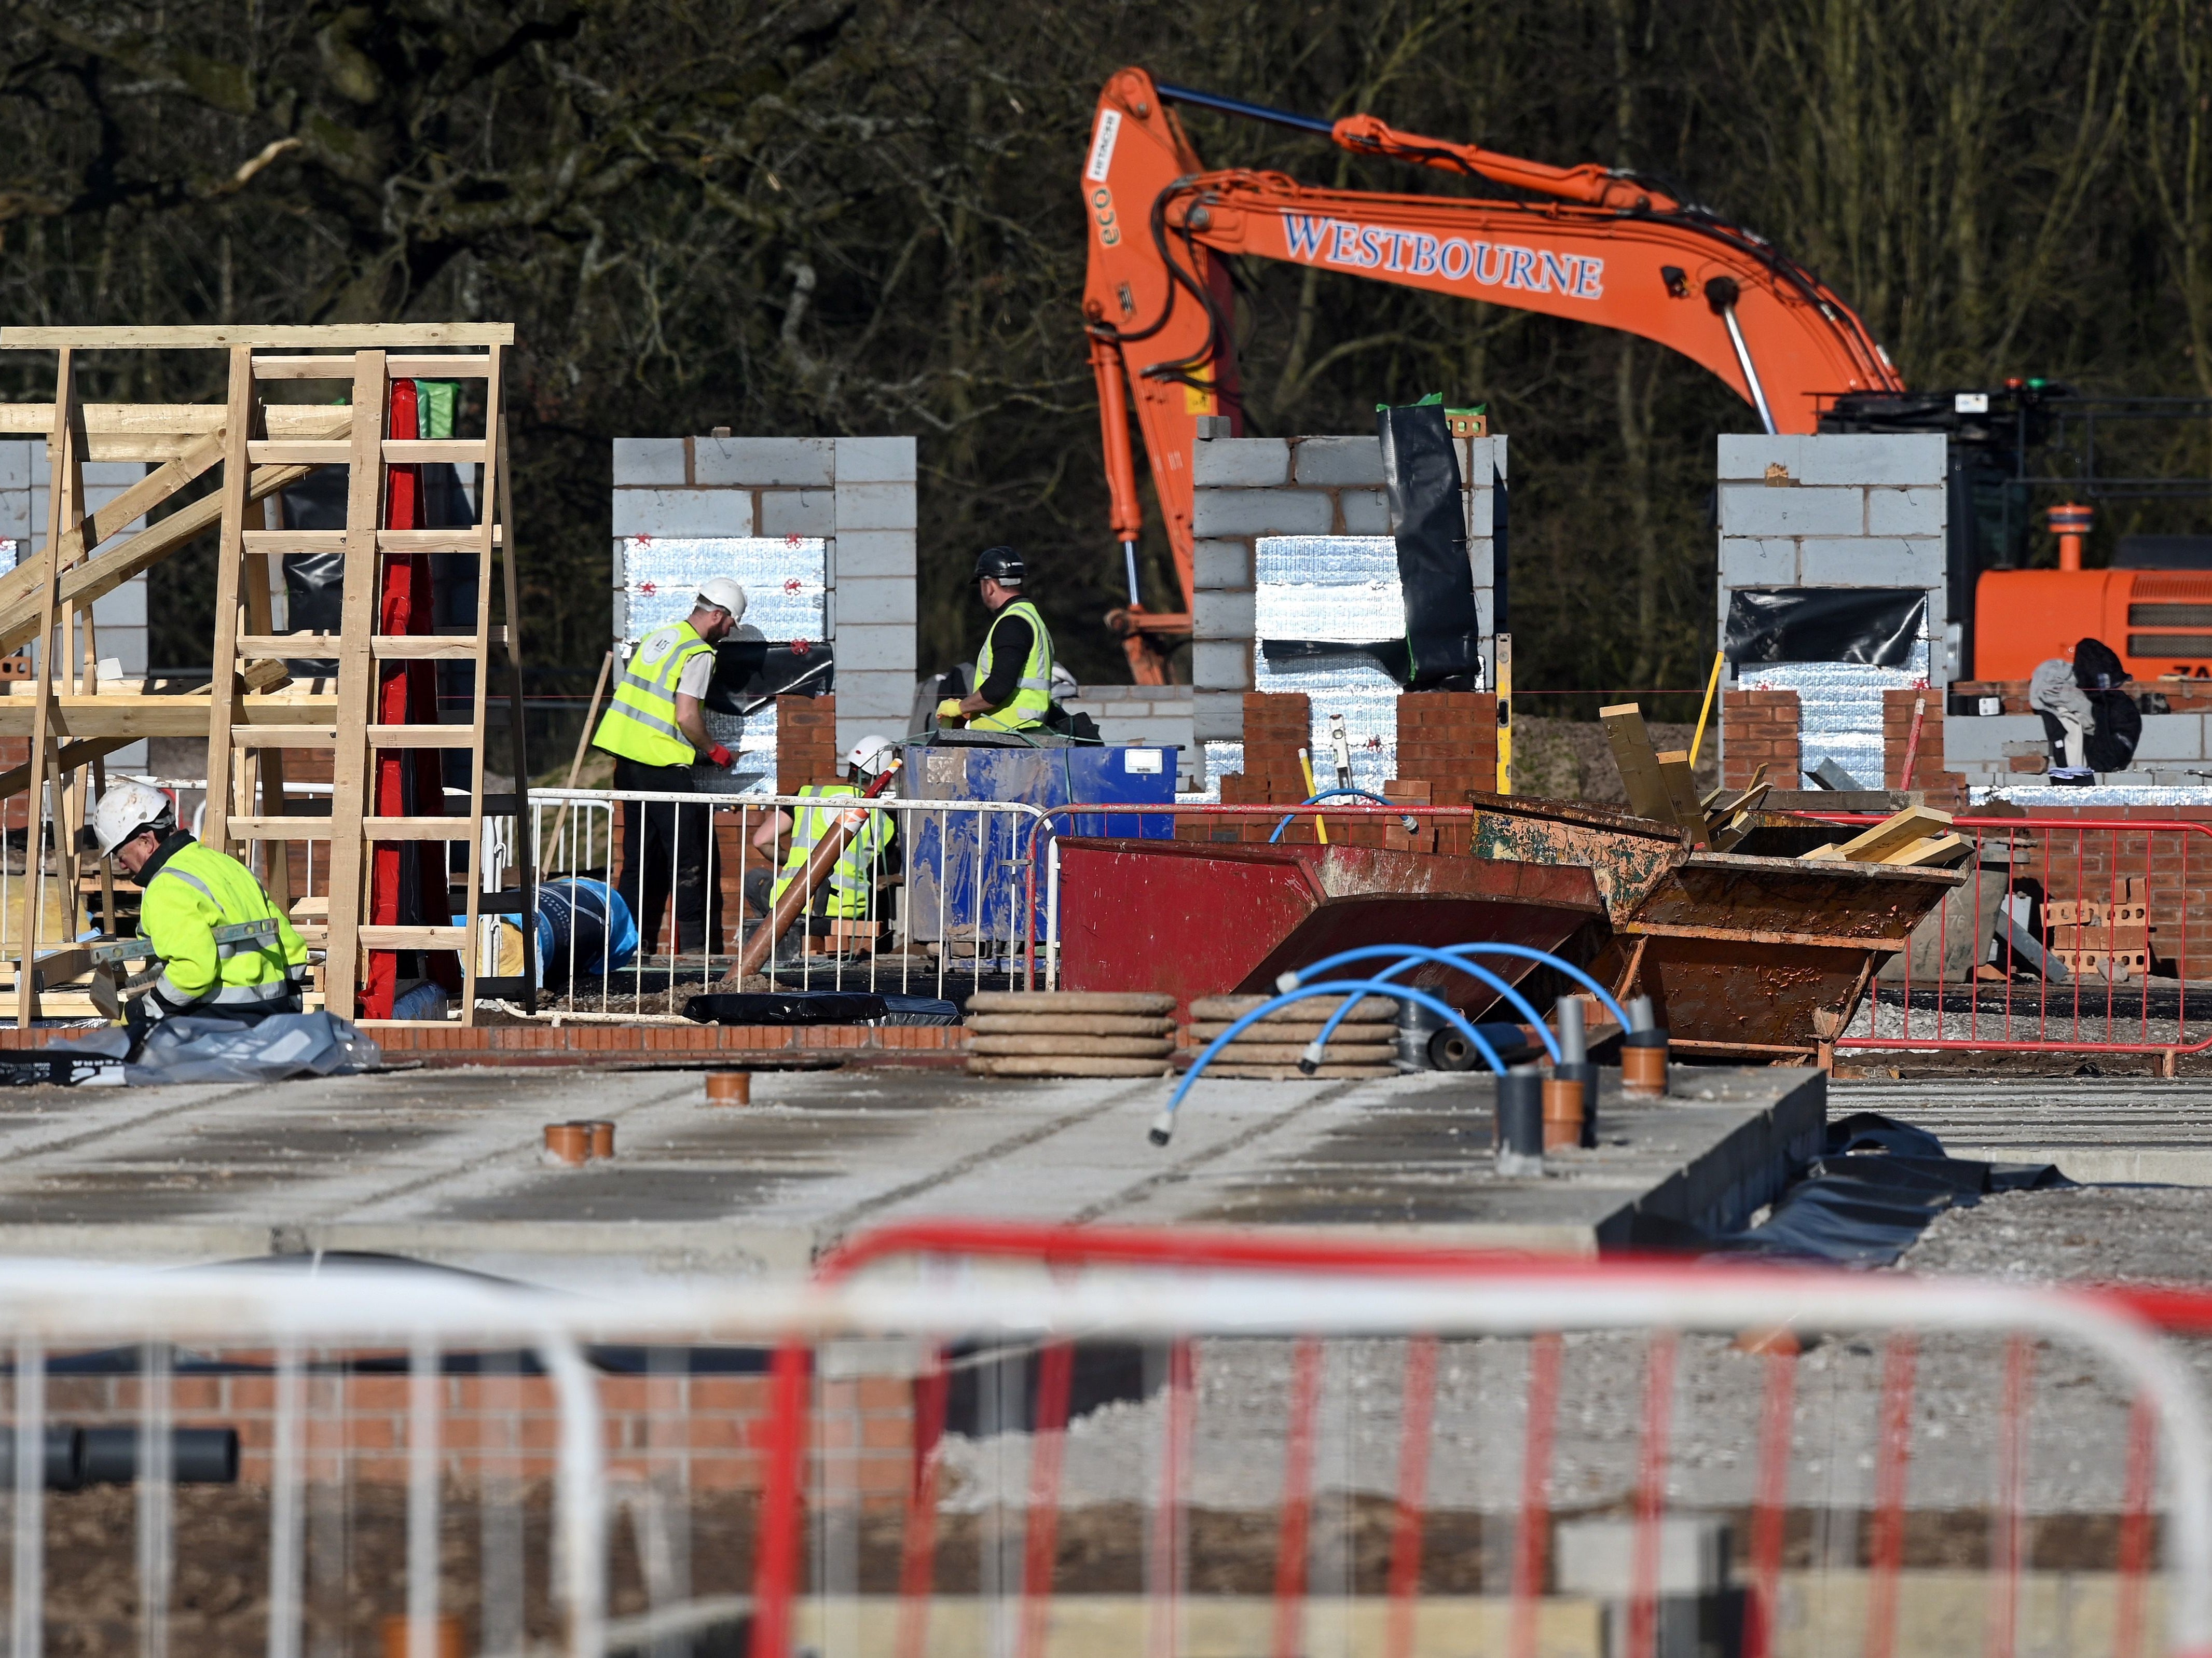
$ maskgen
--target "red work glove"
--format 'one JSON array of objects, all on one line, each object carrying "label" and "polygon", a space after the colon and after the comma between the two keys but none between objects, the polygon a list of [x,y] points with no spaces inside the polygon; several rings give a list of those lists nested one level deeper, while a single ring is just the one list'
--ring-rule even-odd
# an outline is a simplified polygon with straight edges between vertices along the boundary
[{"label": "red work glove", "polygon": [[726,769],[733,764],[733,755],[724,746],[718,743],[705,752],[705,759],[717,767]]}]

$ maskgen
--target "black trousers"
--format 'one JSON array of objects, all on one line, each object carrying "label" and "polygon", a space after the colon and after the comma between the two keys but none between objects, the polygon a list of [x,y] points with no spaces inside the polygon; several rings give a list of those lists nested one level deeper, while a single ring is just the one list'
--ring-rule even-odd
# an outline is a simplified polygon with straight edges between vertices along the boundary
[{"label": "black trousers", "polygon": [[[659,939],[661,914],[673,893],[677,951],[690,954],[720,944],[723,930],[719,884],[714,879],[713,810],[707,803],[695,806],[659,802],[625,805],[619,890],[637,923],[642,951],[650,950]],[[618,790],[688,793],[695,792],[690,768],[683,766],[650,767],[617,756],[613,786]]]}]

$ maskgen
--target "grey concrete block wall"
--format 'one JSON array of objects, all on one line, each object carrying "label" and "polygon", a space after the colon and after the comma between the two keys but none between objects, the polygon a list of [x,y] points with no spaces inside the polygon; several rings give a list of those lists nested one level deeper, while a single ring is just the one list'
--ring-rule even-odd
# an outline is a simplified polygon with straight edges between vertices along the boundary
[{"label": "grey concrete block wall", "polygon": [[1947,448],[1941,435],[1723,435],[1718,439],[1719,617],[1724,629],[1732,592],[1741,587],[1808,586],[1918,587],[1926,592],[1934,678],[1942,684],[1957,675],[1957,634],[1948,614],[1946,596]]},{"label": "grey concrete block wall", "polygon": [[[913,437],[766,438],[716,434],[701,437],[617,439],[614,446],[613,535],[822,537],[829,543],[829,629],[836,656],[839,746],[847,749],[869,731],[896,738],[908,722],[915,682],[916,443]],[[622,548],[617,538],[611,568],[613,638],[623,639]]]},{"label": "grey concrete block wall", "polygon": [[[42,439],[0,440],[0,568],[10,567],[17,557],[30,557],[42,547],[47,525],[47,499],[51,477]],[[94,617],[100,657],[118,660],[126,678],[142,678],[151,666],[190,668],[196,663],[151,664],[146,577],[143,573],[94,603]],[[149,467],[140,462],[91,462],[82,468],[88,503],[97,510],[143,477]],[[146,745],[139,742],[118,751],[106,762],[112,771],[143,771],[147,762]],[[112,549],[143,529],[145,520],[135,519],[104,546]]]},{"label": "grey concrete block wall", "polygon": [[1188,793],[1199,787],[1204,763],[1193,732],[1193,689],[1188,686],[1104,685],[1086,687],[1067,705],[1072,712],[1088,714],[1097,725],[1103,739],[1109,744],[1132,744],[1177,749],[1177,790]]},{"label": "grey concrete block wall", "polygon": [[[1373,435],[1243,439],[1229,437],[1225,418],[1201,417],[1193,456],[1194,556],[1193,736],[1195,743],[1242,741],[1243,694],[1253,687],[1254,540],[1265,534],[1387,535],[1390,533],[1380,444]],[[1486,664],[1493,611],[1493,479],[1506,477],[1507,439],[1495,436],[1459,441],[1468,531],[1471,573],[1486,636]]]}]

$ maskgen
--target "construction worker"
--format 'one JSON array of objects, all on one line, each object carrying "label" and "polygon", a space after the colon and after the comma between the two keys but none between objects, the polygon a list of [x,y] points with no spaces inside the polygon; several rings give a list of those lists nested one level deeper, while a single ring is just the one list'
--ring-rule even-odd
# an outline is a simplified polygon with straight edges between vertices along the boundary
[{"label": "construction worker", "polygon": [[1051,703],[1052,641],[1040,613],[1022,593],[1026,568],[1018,553],[1011,546],[998,546],[979,554],[974,573],[983,604],[994,616],[975,665],[977,684],[967,697],[943,699],[936,710],[941,726],[964,720],[969,729],[982,731],[1026,731],[1042,727]]},{"label": "construction worker", "polygon": [[[184,1013],[251,1024],[275,1013],[299,1012],[308,958],[305,943],[247,866],[177,828],[171,796],[144,783],[126,780],[110,788],[97,802],[90,826],[100,856],[112,858],[143,890],[138,930],[163,964],[152,988],[130,1003],[130,1024],[139,1037],[155,1022]],[[248,923],[271,923],[258,938],[218,938],[217,934]]]},{"label": "construction worker", "polygon": [[[615,756],[615,789],[662,794],[696,793],[693,767],[702,762],[727,770],[734,764],[731,751],[708,735],[702,708],[715,666],[714,647],[732,632],[744,614],[748,599],[738,582],[713,577],[702,584],[688,618],[649,631],[626,661],[592,744]],[[661,801],[628,803],[623,815],[623,859],[617,886],[636,920],[642,948],[649,950],[658,938],[662,910],[673,890],[678,951],[703,951],[720,933],[719,892],[709,874],[714,837],[711,808]]]},{"label": "construction worker", "polygon": [[[888,855],[896,831],[892,813],[870,812],[811,899],[809,927],[817,936],[827,936],[829,919],[866,919],[874,914],[876,880],[887,872]],[[743,886],[749,906],[757,916],[767,917],[791,884],[806,869],[811,851],[835,824],[841,809],[828,805],[800,807],[796,817],[781,810],[772,814],[752,835],[752,847],[773,859],[780,845],[788,847],[779,870],[756,869],[746,875]],[[882,736],[864,736],[845,756],[845,783],[802,786],[800,795],[823,800],[850,800],[896,764],[895,746]]]}]

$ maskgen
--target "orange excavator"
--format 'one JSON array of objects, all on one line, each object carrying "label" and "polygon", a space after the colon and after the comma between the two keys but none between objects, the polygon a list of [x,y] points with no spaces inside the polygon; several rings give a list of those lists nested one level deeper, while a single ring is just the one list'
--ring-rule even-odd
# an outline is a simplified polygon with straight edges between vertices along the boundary
[{"label": "orange excavator", "polygon": [[[1970,619],[1978,602],[2005,617],[2002,634],[1967,658],[1999,676],[2072,645],[2083,615],[2107,608],[2108,571],[2078,569],[2078,538],[2063,571],[2012,569],[2025,552],[2025,447],[2011,442],[2003,415],[2040,417],[2037,381],[1997,393],[1912,394],[1855,310],[1815,275],[1760,238],[1632,173],[1589,165],[1563,168],[1400,131],[1366,113],[1328,122],[1157,82],[1133,66],[1117,72],[1101,91],[1081,185],[1090,228],[1085,310],[1099,401],[1113,532],[1123,549],[1130,604],[1109,614],[1139,683],[1164,682],[1167,649],[1189,631],[1194,580],[1191,457],[1200,417],[1226,416],[1232,435],[1243,431],[1225,255],[1265,258],[1577,319],[1650,338],[1698,362],[1747,401],[1767,433],[1944,429],[1952,440],[1951,616]],[[1193,106],[1327,136],[1352,153],[1431,167],[1519,191],[1515,197],[1452,197],[1320,189],[1276,172],[1204,169],[1170,104]],[[1142,606],[1134,551],[1144,523],[1129,432],[1133,404],[1174,555],[1182,610],[1155,612]],[[2141,678],[2171,670],[2158,640],[2122,653]],[[2012,526],[1991,538],[1984,507],[1993,491]],[[2212,632],[2186,640],[2212,660]]]}]

